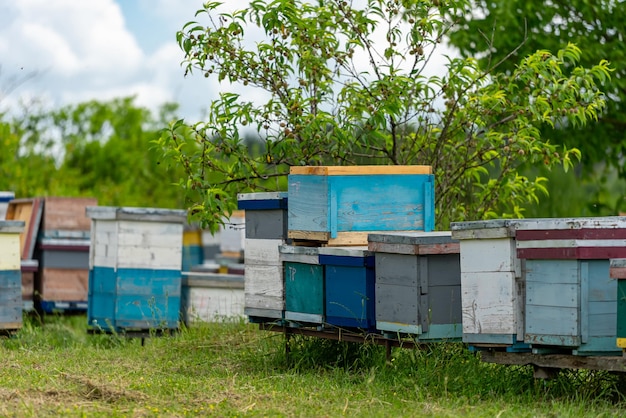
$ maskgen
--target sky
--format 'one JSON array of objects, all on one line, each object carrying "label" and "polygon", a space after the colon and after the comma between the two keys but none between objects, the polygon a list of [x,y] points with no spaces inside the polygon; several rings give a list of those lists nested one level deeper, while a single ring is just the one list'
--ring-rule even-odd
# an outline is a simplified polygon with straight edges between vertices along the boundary
[{"label": "sky", "polygon": [[[184,70],[180,64],[184,56],[176,42],[176,32],[195,17],[195,12],[202,7],[202,0],[0,0],[0,111],[10,110],[22,102],[36,99],[51,107],[73,104],[95,99],[102,101],[119,97],[136,96],[135,103],[155,111],[165,102],[176,102],[180,105],[179,114],[190,122],[199,121],[220,88],[213,79],[206,79],[199,74],[184,77]],[[225,0],[229,8],[243,8],[247,2],[243,0]]]},{"label": "sky", "polygon": [[175,40],[176,32],[187,22],[194,19],[195,12],[203,5],[201,0],[0,0],[0,110],[9,110],[19,102],[37,99],[53,107],[95,99],[104,100],[135,95],[137,104],[155,110],[165,102],[179,102],[181,115],[188,119],[198,120],[209,103],[210,84],[201,76],[184,77],[184,71],[180,64],[184,57]]}]

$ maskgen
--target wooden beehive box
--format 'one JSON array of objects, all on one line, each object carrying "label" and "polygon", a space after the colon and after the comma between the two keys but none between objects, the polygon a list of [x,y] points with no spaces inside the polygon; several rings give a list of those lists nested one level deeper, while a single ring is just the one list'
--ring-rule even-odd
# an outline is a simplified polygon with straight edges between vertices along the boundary
[{"label": "wooden beehive box", "polygon": [[243,193],[238,195],[238,208],[245,211],[245,239],[287,239],[287,213],[288,201],[286,192],[261,192],[259,193]]},{"label": "wooden beehive box", "polygon": [[93,329],[104,331],[126,331],[156,329],[178,329],[181,304],[181,281],[183,225],[186,220],[186,211],[152,208],[108,207],[87,207],[86,214],[92,221],[89,265],[90,269],[88,307],[88,325]]},{"label": "wooden beehive box", "polygon": [[[89,273],[89,252],[90,240],[86,238],[47,238],[43,237],[38,240],[37,248],[38,270],[34,284],[36,305],[41,311],[49,313],[58,310],[87,310],[87,304]],[[55,230],[53,234],[57,235],[63,231]]]},{"label": "wooden beehive box", "polygon": [[502,346],[510,350],[524,349],[524,312],[524,286],[521,263],[516,254],[514,225],[519,220],[487,220],[451,223],[452,238],[460,241],[461,291],[463,341],[476,346]]},{"label": "wooden beehive box", "polygon": [[39,261],[38,273],[35,277],[35,301],[37,308],[44,312],[80,310],[84,312],[87,308],[89,272],[89,254],[91,221],[85,214],[86,206],[96,206],[99,202],[94,198],[72,197],[44,197],[42,202],[43,206],[40,229],[37,240],[36,251],[36,257]]},{"label": "wooden beehive box", "polygon": [[610,259],[610,278],[617,280],[617,292],[616,315],[616,346],[623,351],[626,349],[626,258]]},{"label": "wooden beehive box", "polygon": [[431,166],[358,166],[346,167],[318,166],[291,167],[288,184],[288,221],[289,237],[298,240],[320,241],[330,245],[367,245],[367,233],[375,231],[414,230],[430,231],[434,229],[434,179]]},{"label": "wooden beehive box", "polygon": [[413,334],[418,341],[445,341],[462,340],[460,248],[459,240],[452,240],[451,231],[431,232],[408,232],[370,234],[368,247],[375,257],[376,293],[376,328],[387,333]]},{"label": "wooden beehive box", "polygon": [[191,271],[193,267],[204,264],[204,249],[202,243],[202,230],[196,225],[191,225],[186,223],[183,230],[183,242],[182,265],[182,271],[185,272]]},{"label": "wooden beehive box", "polygon": [[12,332],[22,327],[22,311],[23,305],[21,291],[20,239],[20,233],[23,232],[25,226],[24,222],[18,221],[8,221],[0,220],[0,333]]},{"label": "wooden beehive box", "polygon": [[319,263],[324,266],[325,296],[325,323],[338,327],[358,328],[367,331],[374,331],[376,323],[375,275],[374,268],[375,262],[373,254],[369,252],[367,247],[322,247],[319,251]]},{"label": "wooden beehive box", "polygon": [[15,198],[15,196],[14,192],[10,191],[0,191],[0,220],[5,220],[9,202]]},{"label": "wooden beehive box", "polygon": [[247,193],[238,195],[238,208],[245,213],[244,269],[245,281],[245,313],[254,321],[282,319],[284,315],[285,305],[285,289],[283,277],[283,267],[279,254],[279,247],[287,242],[286,216],[287,204],[286,193],[273,192],[271,193]]},{"label": "wooden beehive box", "polygon": [[92,221],[85,215],[85,208],[89,206],[96,206],[99,202],[94,198],[68,197],[45,197],[43,204],[43,215],[41,225],[41,235],[47,238],[69,238],[73,237],[82,238],[88,238]]},{"label": "wooden beehive box", "polygon": [[209,273],[201,271],[191,271],[182,278],[182,317],[186,324],[190,325],[197,321],[208,322],[231,320],[243,317],[244,313],[244,279],[243,275]]},{"label": "wooden beehive box", "polygon": [[279,250],[284,269],[285,303],[285,319],[303,325],[313,324],[320,325],[324,322],[325,301],[324,282],[324,270],[319,261],[319,247],[302,247],[287,245],[282,245]]},{"label": "wooden beehive box", "polygon": [[525,261],[524,273],[526,282],[525,313],[525,341],[531,344],[534,351],[565,350],[575,355],[615,354],[619,352],[615,345],[617,321],[617,281],[610,279],[610,259],[626,257],[626,217],[598,217],[594,218],[562,218],[529,220],[516,226],[517,256]]},{"label": "wooden beehive box", "polygon": [[34,258],[34,252],[36,243],[39,233],[43,208],[43,198],[26,198],[24,199],[15,199],[9,202],[7,209],[6,216],[6,220],[17,220],[25,222],[25,227],[20,236],[20,250],[21,258],[25,260],[29,260]]}]

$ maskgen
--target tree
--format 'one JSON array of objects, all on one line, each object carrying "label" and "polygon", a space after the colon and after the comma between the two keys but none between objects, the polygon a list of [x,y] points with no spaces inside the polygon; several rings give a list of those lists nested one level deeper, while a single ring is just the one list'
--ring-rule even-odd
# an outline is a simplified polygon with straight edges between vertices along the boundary
[{"label": "tree", "polygon": [[[180,184],[196,199],[191,209],[212,229],[236,206],[236,192],[277,187],[270,179],[285,177],[291,165],[422,164],[433,166],[436,182],[436,224],[445,229],[451,221],[506,216],[521,216],[521,205],[536,200],[545,187],[544,179],[521,176],[516,169],[524,162],[569,168],[580,156],[578,150],[556,145],[540,134],[540,127],[568,123],[578,127],[596,118],[605,106],[605,98],[598,85],[609,77],[609,65],[604,61],[588,67],[579,66],[581,51],[569,44],[554,54],[542,49],[521,60],[510,73],[496,73],[470,58],[448,60],[442,75],[428,76],[427,67],[438,45],[455,23],[446,17],[460,13],[468,6],[466,1],[369,0],[357,4],[339,0],[314,2],[287,0],[253,1],[245,9],[227,13],[215,2],[206,3],[196,16],[206,20],[186,24],[176,37],[185,55],[183,63],[186,74],[197,73],[229,84],[230,89],[211,102],[207,121],[189,124],[180,119],[163,132],[158,144],[167,150],[166,156],[183,166],[187,174]],[[264,154],[251,154],[240,133],[250,126],[265,144]],[[247,97],[264,97],[260,102]]]},{"label": "tree", "polygon": [[[626,151],[626,28],[623,19],[626,14],[626,2],[614,0],[573,0],[569,1],[509,0],[474,0],[463,10],[455,10],[456,14],[449,17],[459,22],[450,33],[450,42],[458,48],[463,56],[482,57],[480,61],[483,66],[499,61],[511,54],[512,58],[519,58],[543,48],[554,50],[562,48],[569,43],[574,43],[585,52],[579,64],[588,66],[604,59],[609,61],[614,70],[611,79],[604,88],[609,98],[606,109],[600,116],[598,122],[585,127],[560,125],[557,131],[547,131],[545,135],[550,135],[557,143],[580,149],[586,172],[592,172],[596,164],[606,162],[626,178],[626,167],[623,157]],[[509,73],[515,70],[514,61],[507,60],[496,70]]]},{"label": "tree", "polygon": [[68,196],[97,196],[100,205],[148,206],[180,208],[185,205],[183,192],[172,184],[183,174],[182,170],[167,171],[166,164],[161,164],[160,151],[154,148],[152,142],[158,137],[160,129],[175,118],[176,106],[168,103],[162,107],[160,118],[156,121],[149,110],[135,105],[133,98],[120,98],[104,102],[92,101],[50,110],[38,103],[31,103],[19,113],[0,115],[0,182],[0,190],[13,190],[18,197],[55,195]]}]

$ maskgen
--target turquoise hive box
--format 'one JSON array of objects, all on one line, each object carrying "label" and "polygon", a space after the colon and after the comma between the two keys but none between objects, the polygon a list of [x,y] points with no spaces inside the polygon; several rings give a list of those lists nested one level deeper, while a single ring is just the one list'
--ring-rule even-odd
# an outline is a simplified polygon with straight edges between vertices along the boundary
[{"label": "turquoise hive box", "polygon": [[332,245],[367,245],[367,236],[369,232],[384,231],[419,230],[430,231],[434,229],[434,177],[430,166],[299,166],[291,167],[288,183],[288,223],[289,237],[296,240],[319,241]]}]

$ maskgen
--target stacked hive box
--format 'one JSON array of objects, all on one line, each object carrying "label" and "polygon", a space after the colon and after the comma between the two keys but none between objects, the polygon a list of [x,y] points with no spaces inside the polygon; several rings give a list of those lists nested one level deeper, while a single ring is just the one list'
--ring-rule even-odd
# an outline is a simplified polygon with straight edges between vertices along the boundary
[{"label": "stacked hive box", "polygon": [[287,193],[275,192],[267,193],[255,193],[239,194],[238,199],[238,205],[239,209],[245,210],[245,306],[244,311],[251,321],[277,320],[283,319],[285,307],[285,294],[282,263],[279,254],[279,247],[287,242]]},{"label": "stacked hive box", "polygon": [[319,260],[319,247],[281,245],[279,251],[284,270],[285,302],[285,319],[300,325],[315,325],[320,326],[324,323],[325,301],[325,290],[324,269]]},{"label": "stacked hive box", "polygon": [[531,344],[534,352],[547,352],[554,351],[577,355],[618,354],[616,346],[617,308],[617,282],[609,277],[610,259],[626,257],[626,218],[618,217],[572,218],[526,220],[516,225],[517,257],[525,260],[525,279],[526,285],[525,308],[525,341]]},{"label": "stacked hive box", "polygon": [[35,279],[35,299],[39,308],[44,312],[51,312],[57,310],[87,310],[87,304],[89,268],[90,221],[85,215],[85,207],[97,205],[97,199],[84,198],[46,197],[43,201],[43,208],[41,224],[36,250],[36,257],[39,261],[38,272]]},{"label": "stacked hive box", "polygon": [[324,268],[325,323],[329,325],[339,327],[356,328],[367,331],[374,331],[376,319],[375,314],[375,287],[374,256],[364,247],[324,247],[319,249],[319,262]]},{"label": "stacked hive box", "polygon": [[489,220],[487,221],[461,222],[451,224],[452,238],[460,241],[461,293],[463,341],[474,346],[502,347],[508,350],[525,350],[529,348],[524,344],[524,286],[521,263],[516,254],[514,225],[518,221],[506,220]]},{"label": "stacked hive box", "polygon": [[39,232],[43,207],[43,199],[39,198],[32,198],[30,199],[16,199],[9,202],[6,215],[7,219],[18,220],[22,221],[25,225],[24,229],[20,235],[20,247],[22,279],[22,297],[25,310],[34,310],[35,280],[38,275],[38,271],[39,260],[35,258],[35,246]]},{"label": "stacked hive box", "polygon": [[410,334],[420,341],[447,341],[460,340],[462,336],[460,250],[459,240],[452,240],[450,231],[436,232],[411,232],[370,234],[369,239],[369,250],[374,253],[376,264],[376,328],[386,333],[395,334]]},{"label": "stacked hive box", "polygon": [[388,166],[318,167],[304,166],[290,168],[288,193],[289,205],[288,223],[289,237],[295,240],[316,241],[335,246],[348,245],[367,245],[367,233],[378,231],[422,230],[429,231],[434,230],[434,179],[431,166]]},{"label": "stacked hive box", "polygon": [[183,225],[186,219],[186,211],[148,208],[108,207],[89,207],[86,215],[92,219],[89,268],[88,324],[92,330],[108,332],[113,331],[131,331],[153,329],[175,329],[179,327],[179,317],[181,305],[181,278]]},{"label": "stacked hive box", "polygon": [[230,267],[242,264],[243,260],[246,240],[246,213],[242,210],[237,210],[232,213],[229,219],[224,219],[224,225],[220,228],[219,239],[220,239],[219,246],[220,252],[215,257],[215,262],[220,265],[220,273],[227,273]]},{"label": "stacked hive box", "polygon": [[182,271],[185,272],[191,271],[193,267],[203,264],[204,260],[204,249],[202,245],[202,230],[196,225],[185,224],[183,232],[183,240]]},{"label": "stacked hive box", "polygon": [[24,228],[24,222],[18,221],[6,221],[0,220],[0,332],[5,333],[14,331],[22,327],[22,310],[23,304],[21,294],[20,248],[20,234]]},{"label": "stacked hive box", "polygon": [[188,325],[196,321],[212,322],[226,319],[241,318],[244,314],[244,275],[210,273],[202,270],[200,266],[185,274],[182,280],[182,307],[183,319]]}]

